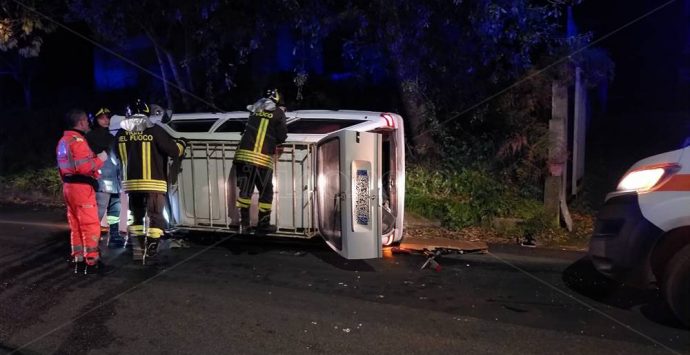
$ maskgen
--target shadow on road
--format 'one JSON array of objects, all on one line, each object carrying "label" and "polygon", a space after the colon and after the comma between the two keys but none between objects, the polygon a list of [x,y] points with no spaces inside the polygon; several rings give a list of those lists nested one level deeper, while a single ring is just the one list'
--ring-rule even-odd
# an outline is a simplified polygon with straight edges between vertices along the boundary
[{"label": "shadow on road", "polygon": [[683,325],[676,319],[664,301],[660,291],[656,289],[641,289],[627,286],[607,278],[598,272],[587,257],[583,257],[566,268],[563,273],[563,280],[570,289],[592,300],[617,308],[631,310],[639,307],[640,312],[649,320],[672,328],[684,329]]},{"label": "shadow on road", "polygon": [[[355,260],[349,260],[342,257],[328,248],[320,238],[305,239],[266,237],[251,235],[237,235],[229,238],[218,246],[225,248],[235,255],[247,254],[248,255],[257,255],[276,251],[287,254],[298,256],[308,253],[328,264],[341,270],[348,271],[371,272],[376,271],[373,267],[365,261]],[[217,242],[223,237],[217,234],[195,233],[194,238],[194,243],[202,245],[211,245]]]}]

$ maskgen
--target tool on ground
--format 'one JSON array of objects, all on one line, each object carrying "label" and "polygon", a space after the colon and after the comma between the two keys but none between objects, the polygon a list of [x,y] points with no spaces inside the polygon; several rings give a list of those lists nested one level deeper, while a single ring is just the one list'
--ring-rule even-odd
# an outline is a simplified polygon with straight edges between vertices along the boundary
[{"label": "tool on ground", "polygon": [[422,270],[428,267],[432,269],[437,272],[440,272],[442,268],[441,266],[435,259],[442,254],[442,250],[438,249],[432,251],[424,249],[423,253],[427,258],[427,259],[421,267],[420,270]]}]

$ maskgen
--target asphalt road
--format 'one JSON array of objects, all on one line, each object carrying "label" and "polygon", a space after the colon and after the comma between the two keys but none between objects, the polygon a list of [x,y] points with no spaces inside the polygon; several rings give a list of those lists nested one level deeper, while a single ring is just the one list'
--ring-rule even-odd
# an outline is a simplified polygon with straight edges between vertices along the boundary
[{"label": "asphalt road", "polygon": [[0,353],[43,354],[121,353],[176,354],[236,353],[447,353],[628,354],[690,353],[690,331],[681,328],[669,314],[656,292],[614,287],[596,275],[580,253],[512,247],[492,246],[489,254],[442,257],[443,271],[419,270],[424,257],[403,255],[371,261],[345,261],[319,242],[274,242],[198,237],[188,249],[176,249],[167,254],[161,267],[143,267],[130,261],[128,253],[109,252],[106,258],[113,267],[108,275],[74,275],[67,269],[68,235],[62,210],[26,207],[0,206]]}]

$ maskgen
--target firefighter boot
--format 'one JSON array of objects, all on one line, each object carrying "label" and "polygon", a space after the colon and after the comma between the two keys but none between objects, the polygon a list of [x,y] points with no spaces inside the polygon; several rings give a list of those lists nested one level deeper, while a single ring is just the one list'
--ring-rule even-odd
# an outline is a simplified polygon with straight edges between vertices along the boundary
[{"label": "firefighter boot", "polygon": [[159,241],[160,238],[156,238],[146,237],[145,245],[145,249],[142,263],[145,265],[154,261],[155,261],[155,257],[158,253]]},{"label": "firefighter boot", "polygon": [[255,234],[260,235],[275,233],[277,230],[277,225],[270,225],[270,221],[271,211],[259,211],[259,220],[257,225]]},{"label": "firefighter boot", "polygon": [[248,208],[239,208],[240,215],[239,234],[247,234],[249,233],[250,225],[250,209]]}]

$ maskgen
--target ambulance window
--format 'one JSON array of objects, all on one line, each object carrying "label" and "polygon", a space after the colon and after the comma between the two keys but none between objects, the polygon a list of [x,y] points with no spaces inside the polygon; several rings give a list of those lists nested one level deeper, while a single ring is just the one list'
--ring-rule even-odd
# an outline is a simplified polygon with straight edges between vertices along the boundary
[{"label": "ambulance window", "polygon": [[225,122],[214,132],[243,132],[243,131],[245,127],[245,121],[243,120],[229,120]]},{"label": "ambulance window", "polygon": [[314,134],[325,134],[330,133],[364,122],[363,120],[346,120],[334,119],[330,120],[322,119],[320,120],[302,119],[297,121],[293,122],[288,125],[288,132],[291,133]]},{"label": "ambulance window", "polygon": [[320,233],[335,247],[340,250],[342,249],[341,230],[341,218],[340,199],[344,197],[339,195],[341,191],[340,180],[340,140],[337,138],[333,138],[319,145],[317,153],[317,192],[318,224]]},{"label": "ambulance window", "polygon": [[208,132],[213,125],[217,120],[216,118],[210,118],[206,119],[182,120],[174,120],[168,123],[171,128],[178,132]]}]

